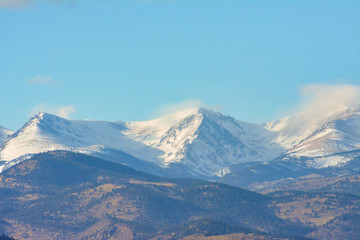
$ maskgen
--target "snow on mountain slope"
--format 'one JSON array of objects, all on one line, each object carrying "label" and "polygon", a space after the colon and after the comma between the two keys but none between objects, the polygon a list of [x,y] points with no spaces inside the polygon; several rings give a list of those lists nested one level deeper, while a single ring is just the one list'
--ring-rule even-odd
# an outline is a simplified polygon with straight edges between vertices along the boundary
[{"label": "snow on mountain slope", "polygon": [[317,157],[317,164],[309,162],[309,166],[318,168],[330,166],[338,166],[352,159],[332,155],[355,150],[360,149],[360,109],[353,107],[343,107],[330,112],[323,112],[320,117],[314,117],[306,111],[298,114],[275,121],[270,122],[264,127],[278,134],[273,141],[288,149],[287,154],[296,157]]},{"label": "snow on mountain slope", "polygon": [[295,147],[291,148],[289,152],[295,154],[299,156],[323,156],[332,154],[360,149],[360,113],[359,109],[350,108],[335,119],[330,121],[326,123],[320,127],[310,135],[299,143]]},{"label": "snow on mountain slope", "polygon": [[291,149],[292,148],[308,137],[325,124],[339,118],[349,109],[346,107],[340,108],[330,112],[322,112],[320,115],[314,116],[314,113],[310,110],[301,112],[297,114],[286,117],[279,120],[272,121],[266,124],[264,127],[269,130],[277,133],[276,137],[273,141],[280,144],[282,146],[287,149]]},{"label": "snow on mountain slope", "polygon": [[12,134],[13,132],[1,126],[0,127],[0,145],[6,140],[8,136]]},{"label": "snow on mountain slope", "polygon": [[196,175],[207,175],[212,176],[232,164],[249,161],[267,161],[285,151],[276,143],[270,143],[274,133],[258,125],[240,122],[228,116],[200,108],[196,108],[183,111],[154,120],[138,122],[116,122],[67,120],[50,114],[40,113],[36,115],[26,124],[6,141],[0,150],[0,160],[10,161],[23,155],[53,150],[63,150],[80,151],[90,154],[101,151],[106,148],[122,151],[142,160],[153,162],[161,166],[171,168],[173,163],[179,163]]},{"label": "snow on mountain slope", "polygon": [[129,122],[126,124],[127,130],[122,132],[130,138],[143,143],[148,146],[162,151],[162,153],[159,157],[163,160],[163,164],[166,165],[171,162],[179,162],[184,156],[183,148],[187,145],[192,143],[197,136],[197,131],[202,121],[202,114],[196,111],[198,109],[187,109],[174,114],[157,119],[148,121],[134,122]]},{"label": "snow on mountain slope", "polygon": [[123,132],[133,139],[142,142],[147,145],[162,151],[164,153],[160,156],[163,165],[168,166],[172,163],[184,163],[194,174],[207,175],[214,175],[221,171],[229,165],[249,161],[267,161],[285,151],[276,143],[270,143],[273,137],[273,133],[258,125],[238,121],[230,117],[201,108],[196,108],[181,112],[159,119],[146,122],[132,122],[127,124],[128,129]]},{"label": "snow on mountain slope", "polygon": [[[321,119],[306,119],[306,112],[279,120],[271,122],[264,126],[237,121],[232,117],[201,108],[195,108],[182,111],[160,118],[148,121],[130,122],[84,121],[74,120],[67,120],[50,114],[40,113],[36,115],[18,131],[10,136],[0,147],[0,161],[11,161],[27,155],[52,150],[64,150],[77,151],[93,155],[102,154],[114,150],[128,154],[140,160],[150,162],[167,169],[175,169],[199,176],[221,176],[229,172],[229,167],[241,163],[259,161],[269,161],[285,153],[295,156],[304,157],[325,157],[333,154],[360,149],[360,109],[349,108],[345,111],[328,114]],[[336,158],[332,157],[317,161],[317,167],[329,165],[333,166],[348,161],[344,158]]]},{"label": "snow on mountain slope", "polygon": [[[127,152],[136,152],[136,155],[142,155],[140,150],[144,148],[143,144],[133,141],[122,134],[122,132],[125,128],[123,122],[114,123],[102,121],[85,121],[67,120],[50,114],[40,113],[36,115],[18,131],[11,136],[4,144],[0,152],[0,159],[7,161],[17,158],[25,154],[30,154],[53,150],[60,150],[97,151],[101,151],[102,148],[107,147],[119,150],[127,149]],[[151,148],[146,154],[150,156],[152,153]]]}]

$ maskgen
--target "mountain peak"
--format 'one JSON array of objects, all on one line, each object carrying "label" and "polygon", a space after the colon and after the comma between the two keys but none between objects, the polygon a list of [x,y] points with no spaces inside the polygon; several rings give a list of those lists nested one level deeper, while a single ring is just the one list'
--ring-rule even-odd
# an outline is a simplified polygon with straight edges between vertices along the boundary
[{"label": "mountain peak", "polygon": [[42,122],[45,120],[53,118],[57,118],[57,116],[43,112],[39,112],[37,113],[31,117],[29,121],[23,125],[23,127],[18,131],[25,131],[23,130],[30,128],[28,127],[33,127],[37,126]]},{"label": "mountain peak", "polygon": [[45,115],[44,114],[46,115],[46,113],[44,112],[38,112],[33,116],[37,118],[41,118]]},{"label": "mountain peak", "polygon": [[350,107],[348,108],[341,114],[339,118],[346,118],[351,116],[360,114],[360,107]]},{"label": "mountain peak", "polygon": [[161,132],[162,135],[165,132],[170,128],[176,124],[191,116],[195,116],[196,115],[200,117],[204,116],[208,116],[218,114],[218,113],[213,112],[210,110],[200,107],[196,107],[192,108],[184,109],[168,114],[167,114],[155,119],[144,121],[139,121],[127,122],[128,127],[132,129],[149,128],[156,129]]},{"label": "mountain peak", "polygon": [[197,107],[196,110],[197,108],[197,113],[201,114],[205,116],[219,115],[223,115],[219,112],[216,112],[212,110],[202,107]]},{"label": "mountain peak", "polygon": [[169,115],[177,115],[185,117],[188,116],[195,114],[207,115],[210,114],[214,114],[216,113],[208,109],[201,107],[195,107],[193,108],[183,109],[174,113],[173,113]]},{"label": "mountain peak", "polygon": [[31,119],[41,119],[56,118],[63,118],[56,115],[45,112],[39,112],[34,115],[33,116]]},{"label": "mountain peak", "polygon": [[9,136],[12,134],[13,134],[13,132],[5,128],[0,125],[0,144],[5,141],[8,137]]},{"label": "mountain peak", "polygon": [[[179,171],[187,169],[194,175],[212,175],[231,165],[251,161],[265,161],[270,160],[288,151],[292,152],[300,150],[303,155],[316,151],[326,145],[326,151],[331,153],[349,149],[352,150],[360,147],[360,129],[360,112],[359,108],[349,108],[342,112],[338,111],[336,116],[332,114],[319,121],[309,118],[305,118],[305,113],[288,117],[264,126],[238,121],[230,116],[202,107],[196,107],[181,110],[163,117],[147,121],[127,122],[116,122],[69,120],[44,112],[37,112],[20,130],[4,141],[0,150],[0,159],[7,161],[17,158],[25,154],[31,154],[49,150],[62,149],[86,152],[92,154],[105,153],[105,149],[111,149],[131,155],[141,160],[154,163],[168,168],[180,166]],[[347,145],[340,148],[339,139]]]},{"label": "mountain peak", "polygon": [[0,125],[0,132],[13,132],[4,127]]},{"label": "mountain peak", "polygon": [[185,109],[181,110],[169,115],[165,116],[165,118],[169,116],[171,116],[179,120],[193,115],[200,115],[206,117],[208,117],[221,116],[222,114],[218,112],[216,112],[207,108],[201,107],[195,107],[193,108]]}]

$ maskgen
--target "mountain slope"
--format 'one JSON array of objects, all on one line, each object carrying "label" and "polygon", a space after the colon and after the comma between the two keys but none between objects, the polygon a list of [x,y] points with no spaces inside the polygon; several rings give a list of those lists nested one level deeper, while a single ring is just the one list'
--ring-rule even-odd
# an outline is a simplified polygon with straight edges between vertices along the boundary
[{"label": "mountain slope", "polygon": [[0,127],[0,146],[13,132],[1,126]]},{"label": "mountain slope", "polygon": [[[139,172],[125,166],[82,154],[62,151],[35,154],[31,159],[24,161],[0,174],[0,231],[19,239],[138,239],[181,239],[187,236],[191,239],[204,239],[209,236],[220,239],[244,237],[244,239],[305,239],[344,239],[358,239],[360,232],[358,225],[360,209],[360,197],[341,192],[340,185],[337,191],[330,192],[279,191],[263,195],[223,184],[199,180],[163,178]],[[350,178],[337,181],[341,185],[356,178]],[[358,189],[359,181],[358,176],[353,184]]]},{"label": "mountain slope", "polygon": [[[226,175],[239,168],[243,163],[266,162],[281,158],[280,163],[289,159],[298,159],[294,161],[285,163],[289,168],[325,168],[329,166],[338,166],[352,159],[349,155],[340,153],[356,150],[360,148],[360,110],[355,108],[349,108],[326,115],[320,119],[308,119],[309,114],[305,112],[263,125],[252,124],[238,121],[233,118],[201,108],[195,108],[181,111],[161,118],[148,121],[127,122],[85,121],[64,119],[50,114],[40,113],[36,115],[18,131],[10,136],[0,147],[0,161],[7,161],[6,168],[23,160],[30,154],[54,150],[66,150],[85,153],[128,165],[142,171],[164,176],[197,177],[212,179]],[[262,165],[257,164],[259,168],[252,171],[264,171]],[[133,156],[131,161],[124,156]],[[261,179],[266,181],[275,179]],[[252,181],[249,177],[246,181]]]},{"label": "mountain slope", "polygon": [[30,119],[21,129],[11,136],[4,144],[1,154],[2,160],[9,160],[14,159],[24,154],[41,152],[49,150],[63,149],[74,150],[91,150],[95,151],[104,146],[116,149],[126,148],[130,150],[135,149],[135,151],[142,148],[141,143],[133,142],[121,133],[125,128],[123,123],[114,123],[102,121],[74,121],[68,120],[46,113],[39,113]]},{"label": "mountain slope", "polygon": [[359,109],[344,106],[342,107],[330,110],[328,109],[308,109],[299,113],[292,115],[286,117],[278,120],[271,121],[264,125],[265,128],[269,130],[277,133],[277,135],[273,141],[278,143],[286,149],[290,149],[297,145],[305,139],[307,138],[324,125],[328,123],[337,119],[341,118],[349,112],[354,112],[359,111]]},{"label": "mountain slope", "polygon": [[299,156],[321,156],[328,155],[341,152],[345,152],[360,149],[360,113],[359,109],[349,109],[335,119],[326,123],[319,128],[306,138],[290,150],[290,152],[295,154]]},{"label": "mountain slope", "polygon": [[125,166],[81,154],[61,151],[33,155],[31,159],[24,161],[0,174],[0,231],[5,232],[18,239],[148,239],[152,237],[172,235],[174,239],[178,239],[182,236],[198,233],[209,234],[221,234],[238,232],[251,233],[266,235],[270,233],[283,234],[303,234],[307,233],[306,229],[296,224],[282,220],[276,216],[268,206],[270,199],[262,195],[227,185],[204,181],[186,179],[166,179],[139,172]]},{"label": "mountain slope", "polygon": [[170,116],[170,118],[183,117],[172,125],[164,127],[160,130],[156,127],[164,125],[157,122],[162,122],[169,117],[147,122],[137,122],[127,123],[128,130],[123,132],[130,137],[154,148],[161,150],[164,153],[159,157],[163,159],[161,164],[167,166],[176,163],[182,163],[192,171],[196,175],[204,175],[211,176],[215,174],[219,174],[226,166],[242,162],[251,161],[263,161],[271,159],[284,151],[277,143],[270,143],[270,139],[273,137],[271,132],[258,125],[238,121],[230,117],[201,108],[197,108],[181,112]]},{"label": "mountain slope", "polygon": [[133,156],[141,160],[154,163],[165,168],[175,167],[180,171],[184,171],[196,176],[211,176],[219,173],[227,166],[237,163],[249,161],[260,161],[269,160],[284,151],[277,143],[271,143],[272,133],[258,125],[241,122],[227,116],[200,108],[196,108],[180,112],[158,119],[142,122],[116,122],[94,121],[80,121],[68,120],[45,113],[40,113],[36,115],[18,131],[8,139],[0,150],[0,160],[10,161],[24,155],[37,153],[52,150],[69,150],[82,152],[94,155],[100,153],[105,154],[107,149],[120,151]]},{"label": "mountain slope", "polygon": [[280,218],[307,225],[313,229],[312,233],[306,235],[311,239],[331,239],[338,240],[347,239],[355,240],[360,238],[360,229],[359,225],[360,215],[360,197],[348,194],[338,193],[316,192],[285,191],[274,192],[266,195],[272,198],[272,207]]},{"label": "mountain slope", "polygon": [[[248,189],[254,191],[262,191],[264,192],[274,190],[287,189],[289,185],[295,185],[299,184],[305,180],[315,180],[313,179],[340,177],[356,175],[360,175],[360,150],[355,151],[344,152],[328,156],[311,157],[297,156],[287,154],[268,162],[252,162],[237,164],[230,167],[230,173],[216,180],[217,181]],[[304,190],[306,187],[297,189],[298,190]],[[317,180],[313,182],[318,182]]]},{"label": "mountain slope", "polygon": [[[272,140],[288,150],[286,154],[290,157],[306,157],[311,158],[315,157],[319,158],[328,156],[328,160],[323,164],[319,164],[315,167],[326,167],[330,165],[339,165],[351,159],[345,159],[341,157],[341,153],[360,149],[360,108],[349,107],[333,112],[327,113],[323,116],[317,119],[311,117],[312,114],[305,112],[278,120],[267,123],[264,127],[276,133],[276,137]],[[335,155],[339,156],[337,159]]]}]

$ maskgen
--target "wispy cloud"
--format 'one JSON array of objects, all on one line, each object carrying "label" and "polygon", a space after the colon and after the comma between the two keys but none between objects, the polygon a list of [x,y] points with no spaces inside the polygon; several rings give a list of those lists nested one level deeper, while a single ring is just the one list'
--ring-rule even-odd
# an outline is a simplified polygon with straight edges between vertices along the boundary
[{"label": "wispy cloud", "polygon": [[47,104],[42,104],[37,106],[32,109],[29,115],[31,116],[39,112],[44,112],[56,115],[63,118],[70,118],[70,114],[71,116],[76,110],[74,106],[72,105],[67,105],[51,106]]},{"label": "wispy cloud", "polygon": [[184,110],[194,108],[201,107],[215,111],[220,112],[222,107],[218,106],[211,106],[207,105],[200,100],[194,99],[191,100],[184,100],[180,102],[174,102],[168,103],[163,105],[158,108],[155,114],[155,116],[160,117],[158,116],[163,116],[178,112]]},{"label": "wispy cloud", "polygon": [[0,8],[18,8],[27,6],[35,3],[37,1],[31,0],[0,0]]},{"label": "wispy cloud", "polygon": [[49,85],[59,85],[60,83],[59,81],[55,81],[51,75],[39,76],[38,74],[37,76],[27,79],[27,82],[32,84]]},{"label": "wispy cloud", "polygon": [[11,8],[15,9],[29,6],[37,4],[41,2],[47,2],[59,4],[66,3],[70,3],[72,4],[76,1],[74,0],[42,0],[44,1],[38,0],[0,0],[0,9],[3,8]]},{"label": "wispy cloud", "polygon": [[300,88],[300,99],[298,104],[292,108],[289,119],[292,123],[292,127],[314,130],[323,124],[336,118],[346,110],[352,107],[356,108],[360,106],[360,86],[356,85],[342,84],[308,84],[310,85],[305,85]]},{"label": "wispy cloud", "polygon": [[342,111],[349,107],[356,107],[360,106],[360,86],[355,85],[341,84],[311,84],[301,87],[301,97],[300,110],[313,113],[315,114],[324,115],[332,114],[337,112]]},{"label": "wispy cloud", "polygon": [[56,115],[57,115],[64,118],[69,118],[74,112],[75,114],[75,107],[73,105],[69,105],[67,106],[59,106],[57,110]]}]

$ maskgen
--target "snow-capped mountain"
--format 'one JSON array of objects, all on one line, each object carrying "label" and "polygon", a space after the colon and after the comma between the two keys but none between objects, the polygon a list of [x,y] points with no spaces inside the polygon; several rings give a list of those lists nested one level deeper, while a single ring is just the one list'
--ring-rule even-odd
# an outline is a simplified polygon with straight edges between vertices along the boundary
[{"label": "snow-capped mountain", "polygon": [[273,137],[273,133],[258,125],[238,121],[231,117],[201,108],[197,108],[179,112],[163,118],[145,122],[133,122],[127,123],[127,129],[123,133],[135,140],[143,143],[148,146],[163,151],[159,157],[162,165],[168,166],[174,163],[182,163],[191,170],[194,174],[207,175],[221,174],[224,168],[230,165],[250,161],[263,161],[270,160],[284,151],[277,143],[270,143]]},{"label": "snow-capped mountain", "polygon": [[0,127],[0,146],[13,132],[1,126]]},{"label": "snow-capped mountain", "polygon": [[310,135],[304,139],[298,144],[291,148],[289,152],[295,154],[299,156],[323,156],[343,152],[351,151],[355,150],[360,149],[360,113],[359,109],[349,109],[336,118],[326,123],[319,128]]},{"label": "snow-capped mountain", "polygon": [[31,118],[22,128],[7,138],[0,147],[0,161],[6,161],[11,165],[20,161],[28,155],[51,150],[64,150],[80,152],[92,155],[104,157],[109,160],[117,161],[115,156],[129,156],[126,164],[130,166],[133,161],[136,166],[145,165],[153,169],[165,169],[168,173],[177,172],[179,176],[202,176],[208,177],[225,175],[232,171],[232,166],[249,162],[267,162],[279,157],[285,161],[289,159],[300,159],[292,162],[298,164],[304,159],[314,159],[300,164],[315,168],[338,165],[347,162],[350,158],[343,156],[339,153],[360,149],[360,109],[351,108],[329,114],[321,119],[308,118],[306,112],[261,125],[238,121],[231,117],[201,108],[194,108],[149,121],[123,122],[89,121],[69,120],[45,113],[40,113]]},{"label": "snow-capped mountain", "polygon": [[253,162],[238,164],[231,166],[228,174],[219,180],[225,183],[252,189],[251,186],[266,186],[269,184],[286,182],[290,179],[295,182],[304,177],[315,175],[322,177],[334,177],[359,174],[360,146],[360,109],[356,108],[347,108],[342,111],[337,111],[330,114],[324,115],[319,119],[305,118],[310,114],[302,113],[271,122],[263,126],[277,134],[273,140],[289,150],[272,161],[262,162]]},{"label": "snow-capped mountain", "polygon": [[[115,123],[102,121],[83,121],[69,120],[45,113],[38,113],[27,122],[21,129],[16,132],[4,143],[0,152],[0,160],[9,161],[17,158],[25,154],[32,154],[46,151],[57,150],[66,150],[87,151],[91,152],[98,151],[106,147],[119,150],[125,149],[129,152],[133,152],[137,155],[141,156],[141,151],[144,147],[142,143],[131,140],[122,133],[126,128],[125,123],[119,122]],[[151,155],[151,150],[149,150],[149,155]]]},{"label": "snow-capped mountain", "polygon": [[200,108],[196,108],[183,111],[158,119],[140,122],[121,122],[87,121],[67,120],[50,114],[40,113],[36,115],[18,131],[5,142],[0,150],[0,158],[4,161],[10,161],[24,155],[53,150],[65,150],[78,151],[92,154],[100,152],[104,149],[112,149],[124,152],[142,160],[151,162],[169,168],[175,163],[181,164],[195,175],[205,175],[210,176],[220,172],[229,165],[248,161],[262,161],[269,160],[284,151],[277,143],[271,143],[273,133],[258,125],[241,122],[224,115]]},{"label": "snow-capped mountain", "polygon": [[291,115],[281,119],[272,121],[264,125],[265,128],[269,130],[278,133],[276,137],[273,141],[278,143],[282,146],[287,149],[291,149],[292,148],[307,138],[324,125],[332,121],[336,120],[340,118],[349,111],[354,111],[354,108],[344,107],[334,109],[330,111],[314,109],[305,110],[293,115]]},{"label": "snow-capped mountain", "polygon": [[332,113],[322,117],[321,119],[311,118],[305,112],[276,121],[272,121],[265,125],[266,128],[277,133],[277,137],[273,141],[278,143],[285,148],[289,149],[288,153],[297,156],[309,156],[307,157],[323,156],[360,149],[360,109],[356,108],[346,108],[345,110]]}]

